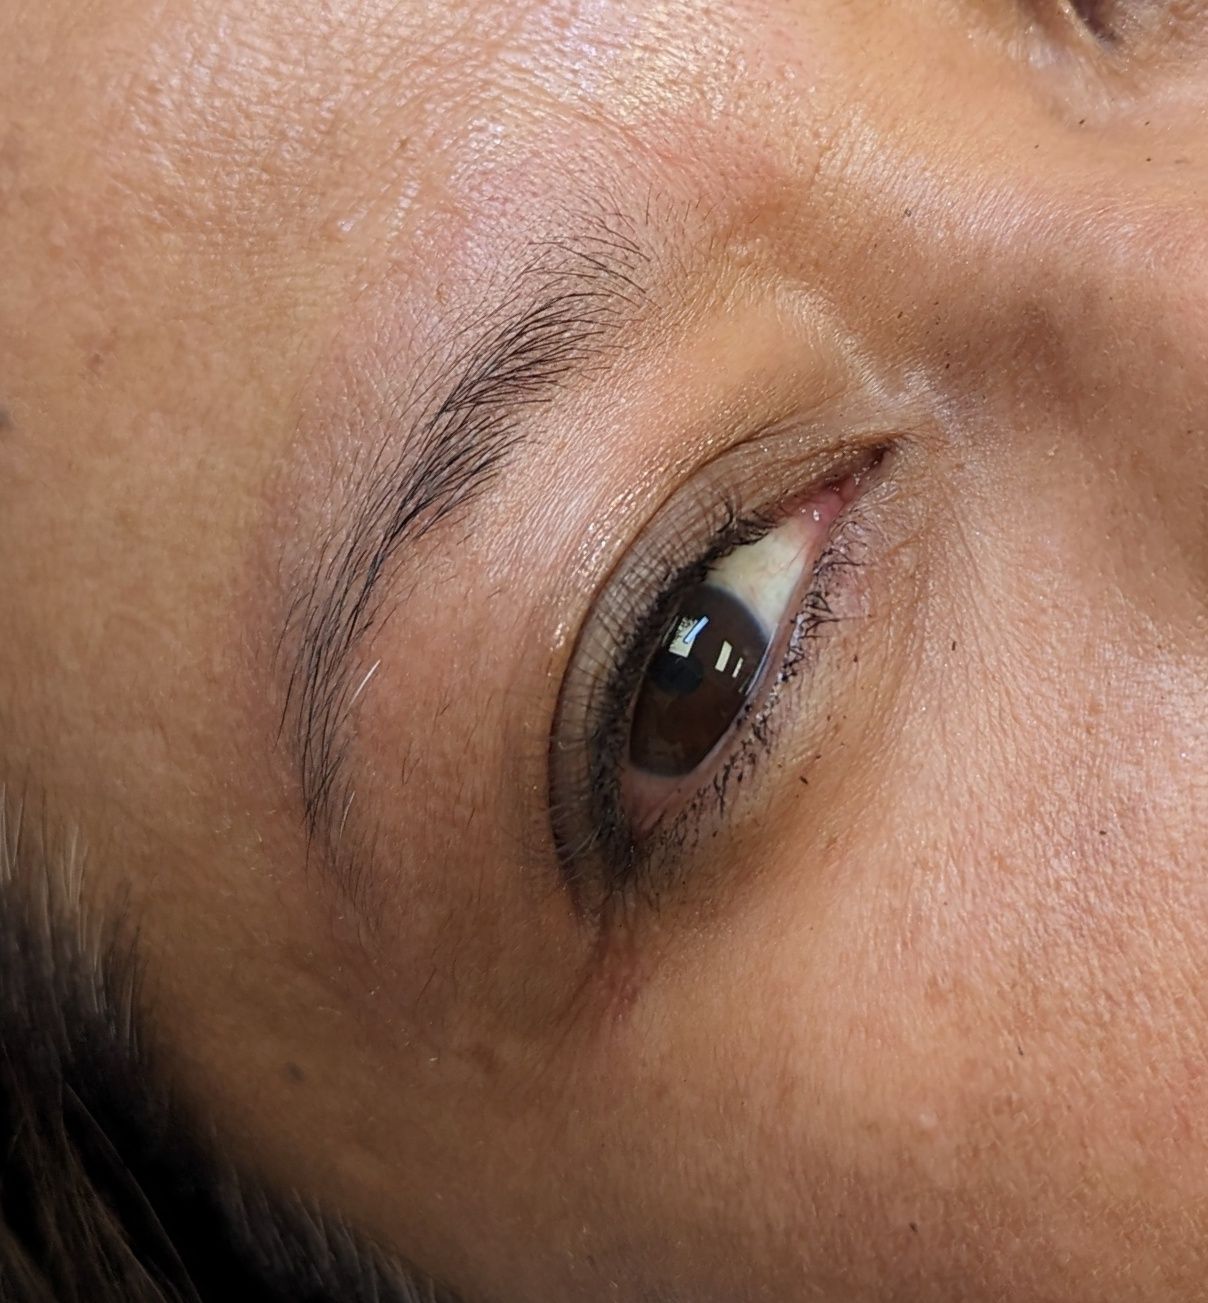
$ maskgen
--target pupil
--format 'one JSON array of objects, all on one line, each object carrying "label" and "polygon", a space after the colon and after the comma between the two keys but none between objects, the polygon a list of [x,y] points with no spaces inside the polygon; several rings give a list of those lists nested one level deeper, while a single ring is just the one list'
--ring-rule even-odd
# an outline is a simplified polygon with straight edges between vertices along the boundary
[{"label": "pupil", "polygon": [[647,671],[637,695],[629,741],[630,760],[636,767],[654,775],[676,777],[687,775],[705,760],[739,715],[759,674],[770,638],[747,607],[725,589],[706,583],[689,590]]}]

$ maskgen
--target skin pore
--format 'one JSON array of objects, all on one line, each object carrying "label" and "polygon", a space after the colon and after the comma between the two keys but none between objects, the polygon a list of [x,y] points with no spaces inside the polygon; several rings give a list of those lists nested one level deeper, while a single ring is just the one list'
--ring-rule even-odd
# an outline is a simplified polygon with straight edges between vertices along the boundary
[{"label": "skin pore", "polygon": [[[0,785],[85,849],[89,898],[138,922],[151,1026],[178,1086],[237,1162],[338,1212],[478,1303],[622,1300],[1193,1300],[1208,1270],[1208,892],[1203,873],[1208,800],[1208,225],[1208,10],[1188,0],[1065,6],[1057,0],[627,0],[435,3],[127,0],[18,6],[0,20],[0,610]],[[635,870],[591,849],[568,865],[552,829],[560,764],[578,793],[602,665],[583,636],[601,610],[617,647],[645,613],[619,579],[707,553],[723,494],[743,513],[781,507],[875,462],[839,530],[819,626],[739,754],[724,801],[704,795]]]}]

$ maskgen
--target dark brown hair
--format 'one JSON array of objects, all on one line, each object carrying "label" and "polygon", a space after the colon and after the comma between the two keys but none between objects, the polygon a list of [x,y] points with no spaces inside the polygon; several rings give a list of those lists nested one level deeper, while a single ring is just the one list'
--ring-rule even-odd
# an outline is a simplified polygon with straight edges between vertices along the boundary
[{"label": "dark brown hair", "polygon": [[291,1303],[455,1303],[453,1295],[366,1244],[347,1227],[306,1202],[253,1181],[226,1160],[206,1128],[181,1105],[162,1076],[140,1022],[140,974],[135,937],[121,923],[92,921],[81,903],[78,871],[70,854],[51,864],[30,838],[6,834],[0,814],[0,1299],[5,1303],[192,1303],[208,1300],[287,1300]]}]

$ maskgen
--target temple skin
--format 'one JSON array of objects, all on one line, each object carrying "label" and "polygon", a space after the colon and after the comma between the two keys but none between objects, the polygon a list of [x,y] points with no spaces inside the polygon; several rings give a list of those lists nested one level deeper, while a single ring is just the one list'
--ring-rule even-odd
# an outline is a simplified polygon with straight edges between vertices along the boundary
[{"label": "temple skin", "polygon": [[[1191,1303],[1208,1277],[1208,601],[1208,12],[1201,3],[1109,5],[1089,33],[1058,0],[493,0],[287,5],[275,0],[17,1],[0,16],[0,785],[86,856],[88,899],[137,921],[151,1025],[177,1085],[237,1163],[326,1206],[478,1303],[679,1301]],[[750,496],[805,494],[854,448],[893,449],[858,512],[861,563],[740,794],[663,883],[599,914],[568,890],[548,831],[550,731],[583,625],[615,570],[686,486],[739,465]],[[454,378],[467,341],[505,320],[550,255],[623,243],[635,298],[610,314],[608,349],[567,369],[547,401],[519,409],[494,478],[392,554],[340,666],[338,800],[309,820],[290,677],[307,642],[305,618],[383,466],[404,469],[427,398]]]}]

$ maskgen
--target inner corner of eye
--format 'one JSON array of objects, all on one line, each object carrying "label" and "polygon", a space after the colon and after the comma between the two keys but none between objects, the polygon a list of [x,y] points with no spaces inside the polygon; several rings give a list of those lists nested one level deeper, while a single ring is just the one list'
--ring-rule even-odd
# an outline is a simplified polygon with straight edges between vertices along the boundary
[{"label": "inner corner of eye", "polygon": [[757,698],[784,631],[791,625],[837,518],[854,494],[854,483],[845,480],[819,488],[777,510],[773,524],[756,540],[738,546],[714,563],[701,579],[681,592],[634,698],[621,790],[630,826],[638,837],[649,833],[671,809],[706,782],[731,732],[741,723]]}]

